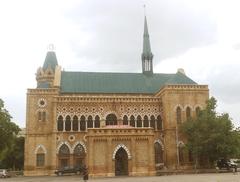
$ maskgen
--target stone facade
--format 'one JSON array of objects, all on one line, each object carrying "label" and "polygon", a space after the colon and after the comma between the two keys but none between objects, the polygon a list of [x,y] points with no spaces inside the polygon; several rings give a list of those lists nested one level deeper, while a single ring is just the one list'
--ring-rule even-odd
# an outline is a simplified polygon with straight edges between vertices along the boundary
[{"label": "stone facade", "polygon": [[[194,117],[196,113],[196,108],[204,108],[205,101],[209,98],[207,85],[166,85],[157,93],[153,95],[105,94],[90,94],[62,95],[58,87],[46,89],[29,89],[27,96],[27,122],[25,152],[25,175],[53,175],[55,170],[63,165],[76,166],[76,161],[78,161],[74,155],[74,149],[79,143],[84,150],[84,154],[80,163],[85,164],[89,167],[89,172],[91,176],[115,176],[117,172],[116,165],[120,165],[115,160],[116,154],[120,148],[123,148],[127,155],[126,161],[127,169],[127,175],[133,176],[142,175],[154,175],[156,170],[162,166],[168,169],[175,169],[181,167],[187,167],[191,166],[188,154],[184,153],[183,160],[179,162],[179,156],[178,147],[185,142],[183,137],[178,133],[177,126],[177,108],[181,108],[181,120],[186,121],[186,110],[190,108],[190,115]],[[61,158],[59,155],[59,151],[62,145],[66,145],[69,149],[69,156],[66,157],[66,164],[61,164]],[[106,118],[111,114],[116,116],[117,125],[106,125]],[[37,166],[37,154],[43,154],[44,160],[42,165]],[[61,115],[63,119],[63,131],[59,131],[58,124],[58,119]],[[155,148],[156,143],[160,145],[161,152],[156,154]],[[94,126],[97,117],[98,115],[100,125]],[[130,124],[131,117],[134,118],[135,127]],[[70,117],[70,130],[67,125],[67,117]],[[160,161],[156,161],[155,155],[161,155]],[[81,125],[84,120],[86,128],[81,129]],[[43,112],[46,118],[39,117]],[[93,122],[88,126],[89,120]],[[124,122],[124,116],[128,119]],[[86,119],[81,121],[81,117]],[[152,123],[151,118],[154,118]]]},{"label": "stone facade", "polygon": [[43,67],[38,69],[36,76],[37,88],[28,90],[27,95],[26,133],[25,148],[25,167],[24,172],[25,176],[44,175],[53,175],[56,169],[69,166],[77,167],[88,165],[90,176],[110,176],[127,175],[131,176],[154,175],[157,170],[167,169],[192,168],[192,161],[191,152],[184,149],[185,138],[179,131],[179,125],[190,117],[195,117],[197,112],[205,107],[205,103],[209,96],[208,85],[199,85],[186,76],[184,70],[180,69],[176,74],[154,74],[152,66],[152,56],[146,19],[145,17],[144,32],[144,42],[142,58],[143,73],[74,73],[62,71],[57,62],[55,52],[51,51],[47,53]]}]

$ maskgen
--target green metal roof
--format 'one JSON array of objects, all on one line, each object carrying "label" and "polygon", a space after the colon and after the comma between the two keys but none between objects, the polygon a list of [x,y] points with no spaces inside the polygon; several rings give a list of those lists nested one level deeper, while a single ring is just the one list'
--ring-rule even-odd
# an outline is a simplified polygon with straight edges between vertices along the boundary
[{"label": "green metal roof", "polygon": [[170,84],[197,84],[195,82],[183,74],[179,72],[175,74],[153,74],[150,76],[145,75],[141,73],[115,73],[93,72],[70,72],[62,71],[61,78],[61,84],[60,89],[61,93],[128,93],[132,94],[135,93],[151,94],[156,93],[159,89],[165,85]]},{"label": "green metal roof", "polygon": [[58,64],[55,52],[51,51],[49,51],[49,53],[48,51],[43,65],[43,69],[44,71],[49,67],[51,67],[54,72],[55,70],[55,68]]}]

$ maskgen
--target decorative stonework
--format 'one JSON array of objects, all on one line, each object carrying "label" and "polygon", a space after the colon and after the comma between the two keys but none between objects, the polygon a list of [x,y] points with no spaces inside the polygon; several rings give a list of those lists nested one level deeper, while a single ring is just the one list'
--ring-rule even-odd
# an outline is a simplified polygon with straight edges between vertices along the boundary
[{"label": "decorative stonework", "polygon": [[40,144],[38,146],[37,144],[36,150],[35,148],[34,154],[37,154],[39,150],[41,150],[45,153],[43,154],[47,154],[47,151],[44,145]]},{"label": "decorative stonework", "polygon": [[129,159],[131,159],[131,155],[130,152],[127,147],[123,144],[118,144],[115,149],[112,156],[112,159],[115,160],[115,158],[117,151],[121,148],[122,148],[127,152],[128,158]]},{"label": "decorative stonework", "polygon": [[46,107],[47,103],[46,99],[42,98],[38,99],[37,105],[42,108]]},{"label": "decorative stonework", "polygon": [[162,149],[163,150],[164,150],[164,146],[161,140],[159,139],[158,139],[153,142],[155,143],[159,143],[161,145]]},{"label": "decorative stonework", "polygon": [[69,141],[72,142],[75,140],[75,136],[74,135],[70,135],[68,138]]}]

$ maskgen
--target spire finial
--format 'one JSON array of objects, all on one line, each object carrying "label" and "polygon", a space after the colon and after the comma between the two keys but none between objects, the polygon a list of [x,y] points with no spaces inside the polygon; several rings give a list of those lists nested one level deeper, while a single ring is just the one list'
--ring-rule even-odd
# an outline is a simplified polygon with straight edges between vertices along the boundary
[{"label": "spire finial", "polygon": [[47,50],[51,52],[56,50],[56,48],[54,44],[52,43],[47,46]]},{"label": "spire finial", "polygon": [[146,5],[145,4],[143,5],[144,11],[144,16],[146,16]]}]

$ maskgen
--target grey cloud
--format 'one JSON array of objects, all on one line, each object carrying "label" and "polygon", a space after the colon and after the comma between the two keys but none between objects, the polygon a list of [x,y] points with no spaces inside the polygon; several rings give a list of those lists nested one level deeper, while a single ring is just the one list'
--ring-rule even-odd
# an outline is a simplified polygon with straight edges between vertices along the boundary
[{"label": "grey cloud", "polygon": [[[83,31],[89,32],[92,37],[91,41],[88,46],[82,47],[76,42],[82,40],[71,40],[72,48],[79,58],[86,57],[90,61],[98,59],[101,63],[100,69],[107,71],[106,68],[116,71],[140,71],[141,67],[140,63],[141,59],[142,44],[143,24],[143,14],[142,1],[134,0],[129,1],[125,0],[121,1],[104,0],[102,1],[92,0],[84,3],[78,6],[73,10],[67,14],[67,17],[79,25]],[[154,64],[157,64],[161,60],[181,54],[190,48],[204,46],[216,42],[216,26],[214,22],[207,11],[202,11],[196,12],[186,6],[185,1],[173,0],[161,1],[149,1],[147,4],[147,16],[150,35],[150,39],[152,46],[152,51],[154,55]],[[91,71],[98,71],[99,67],[97,69]]]}]

